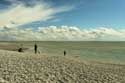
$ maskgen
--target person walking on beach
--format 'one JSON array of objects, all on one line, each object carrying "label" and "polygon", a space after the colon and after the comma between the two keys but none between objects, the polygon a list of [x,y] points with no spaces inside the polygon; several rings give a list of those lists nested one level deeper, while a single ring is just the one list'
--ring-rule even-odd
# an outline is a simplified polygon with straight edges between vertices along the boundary
[{"label": "person walking on beach", "polygon": [[66,56],[66,51],[64,49],[64,56]]},{"label": "person walking on beach", "polygon": [[35,55],[36,53],[37,55],[37,48],[38,48],[36,43],[34,46]]}]

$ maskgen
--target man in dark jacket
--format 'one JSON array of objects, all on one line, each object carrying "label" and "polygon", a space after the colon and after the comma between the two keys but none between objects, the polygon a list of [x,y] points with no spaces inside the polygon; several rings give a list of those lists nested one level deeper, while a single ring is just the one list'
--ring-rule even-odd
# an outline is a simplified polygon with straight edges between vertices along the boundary
[{"label": "man in dark jacket", "polygon": [[37,48],[38,48],[36,43],[34,46],[35,55],[36,53],[37,55]]}]

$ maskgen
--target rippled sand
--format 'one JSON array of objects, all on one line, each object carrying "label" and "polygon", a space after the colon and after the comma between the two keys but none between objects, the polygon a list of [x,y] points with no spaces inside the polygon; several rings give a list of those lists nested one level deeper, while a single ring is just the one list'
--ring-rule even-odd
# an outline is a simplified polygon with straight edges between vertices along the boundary
[{"label": "rippled sand", "polygon": [[21,53],[9,51],[0,50],[0,83],[125,83],[125,65],[111,64],[106,64],[94,62],[80,61],[74,58],[65,57],[57,56],[48,56],[44,54],[36,55],[28,53]]}]

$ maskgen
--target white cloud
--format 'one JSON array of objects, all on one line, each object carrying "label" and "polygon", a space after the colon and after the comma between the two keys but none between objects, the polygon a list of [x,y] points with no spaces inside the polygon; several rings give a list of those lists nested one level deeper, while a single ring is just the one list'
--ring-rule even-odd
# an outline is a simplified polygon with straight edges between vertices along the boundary
[{"label": "white cloud", "polygon": [[[0,10],[0,27],[6,26],[11,27],[15,27],[19,25],[22,25],[27,24],[32,22],[41,21],[46,21],[51,19],[55,19],[54,18],[57,19],[57,18],[55,18],[55,14],[63,12],[69,11],[73,9],[73,6],[63,6],[56,8],[55,8],[50,5],[46,3],[42,2],[40,4],[37,2],[33,5],[35,6],[26,6],[23,4],[22,3],[14,4],[8,8],[3,10]],[[11,1],[17,1],[15,0],[8,0]]]},{"label": "white cloud", "polygon": [[77,27],[62,26],[60,27],[54,26],[51,26],[47,27],[39,27],[35,32],[30,28],[31,29],[26,29],[10,28],[1,28],[0,31],[0,40],[22,40],[27,41],[31,40],[32,42],[32,40],[45,41],[125,41],[125,30],[117,30],[110,28],[104,28],[104,27],[93,29],[81,29]]}]

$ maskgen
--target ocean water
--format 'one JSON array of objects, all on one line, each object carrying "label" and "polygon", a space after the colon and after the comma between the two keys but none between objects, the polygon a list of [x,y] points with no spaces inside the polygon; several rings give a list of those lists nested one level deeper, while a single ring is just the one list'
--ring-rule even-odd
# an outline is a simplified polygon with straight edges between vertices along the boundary
[{"label": "ocean water", "polygon": [[[36,42],[34,43],[37,43],[39,50],[41,53],[46,54],[51,56],[52,55],[63,56],[63,51],[65,50],[67,54],[67,56],[72,56],[70,57],[78,58],[82,60],[99,61],[99,62],[112,63],[125,63],[125,42],[56,42],[52,41],[54,42]],[[27,45],[25,41],[24,44],[32,48],[33,48],[34,42],[28,42],[30,43],[27,43]]]},{"label": "ocean water", "polygon": [[46,54],[52,56],[52,55],[63,56],[63,51],[65,50],[67,54],[66,56],[70,56],[75,58],[79,58],[81,60],[86,60],[102,62],[109,63],[118,63],[118,64],[120,63],[125,64],[125,42],[69,42],[71,41],[65,42],[61,42],[49,41],[45,41],[43,42],[11,42],[11,43],[19,45],[19,44],[23,44],[24,47],[27,47],[31,49],[33,53],[33,48],[35,43],[38,45],[38,48],[41,53]]}]

